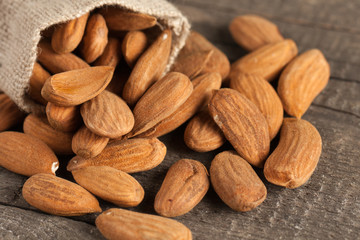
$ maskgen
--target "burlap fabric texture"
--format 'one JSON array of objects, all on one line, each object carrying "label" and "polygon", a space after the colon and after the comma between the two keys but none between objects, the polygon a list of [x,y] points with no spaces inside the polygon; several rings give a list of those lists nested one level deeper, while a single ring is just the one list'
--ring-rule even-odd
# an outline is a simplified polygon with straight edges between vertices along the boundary
[{"label": "burlap fabric texture", "polygon": [[156,17],[161,25],[172,29],[173,33],[173,44],[168,66],[169,67],[185,43],[190,27],[188,20],[183,16],[181,12],[170,3],[164,0],[56,0],[0,0],[0,89],[4,92],[23,110],[27,112],[34,112],[43,111],[42,107],[34,102],[26,95],[29,85],[29,81],[37,53],[37,45],[41,38],[40,32],[52,25],[76,18],[98,7],[110,5],[116,5],[120,7],[134,11],[148,14]]}]

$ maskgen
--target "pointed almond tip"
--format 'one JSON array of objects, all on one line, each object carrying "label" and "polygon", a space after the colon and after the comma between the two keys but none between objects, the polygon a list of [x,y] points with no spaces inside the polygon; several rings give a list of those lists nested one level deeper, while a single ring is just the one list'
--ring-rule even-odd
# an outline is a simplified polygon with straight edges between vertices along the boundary
[{"label": "pointed almond tip", "polygon": [[99,213],[103,211],[101,207],[100,207],[98,204],[94,210],[94,213]]},{"label": "pointed almond tip", "polygon": [[80,158],[77,156],[76,156],[70,160],[67,166],[67,171],[71,172],[72,171],[76,170],[80,168],[78,159]]}]

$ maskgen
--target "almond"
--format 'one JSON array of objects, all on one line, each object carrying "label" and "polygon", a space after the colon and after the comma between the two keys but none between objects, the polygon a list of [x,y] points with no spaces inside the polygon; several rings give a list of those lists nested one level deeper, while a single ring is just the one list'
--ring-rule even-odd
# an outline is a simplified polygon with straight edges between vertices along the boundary
[{"label": "almond", "polygon": [[50,214],[62,216],[76,216],[102,211],[96,198],[80,186],[72,182],[49,174],[41,173],[31,176],[25,183],[22,189],[22,194],[25,200],[32,206]]},{"label": "almond", "polygon": [[96,67],[93,67],[65,72],[53,75],[46,81],[42,89],[42,96],[48,101],[53,103],[57,105],[66,107],[78,105],[87,101],[95,97],[103,91],[112,79],[114,68],[106,66],[100,66]]},{"label": "almond", "polygon": [[8,129],[22,122],[25,116],[25,115],[18,107],[6,94],[2,93],[0,95],[0,131],[3,131]]},{"label": "almond", "polygon": [[103,15],[109,28],[109,29],[119,31],[127,31],[140,30],[152,27],[158,22],[155,17],[145,14],[135,12],[131,12],[120,8],[113,7],[109,7],[100,11]]},{"label": "almond", "polygon": [[109,166],[128,173],[131,173],[149,170],[155,167],[161,163],[165,157],[166,153],[166,146],[156,138],[136,138],[126,140],[114,141],[109,144],[98,156],[91,158],[74,157],[69,163],[67,167],[67,171],[71,171],[89,166]]},{"label": "almond", "polygon": [[24,133],[28,134],[41,140],[47,144],[56,154],[72,154],[71,142],[73,134],[71,133],[67,133],[56,130],[50,126],[46,118],[42,117],[38,117],[33,114],[29,114],[25,119],[23,127]]},{"label": "almond", "polygon": [[72,139],[72,149],[75,154],[84,158],[91,158],[96,156],[100,154],[109,142],[109,138],[96,135],[84,126],[78,130],[74,135]]},{"label": "almond", "polygon": [[285,118],[280,134],[280,143],[266,161],[264,168],[264,174],[267,180],[271,183],[289,188],[296,188],[304,184],[310,177],[314,171],[318,163],[321,154],[322,144],[321,136],[314,126],[307,121],[293,118]]},{"label": "almond", "polygon": [[116,95],[106,90],[94,98],[84,103],[81,107],[81,115],[87,128],[97,135],[105,137],[114,138],[118,138],[122,136],[131,131],[134,125],[134,117],[131,111],[126,102]]},{"label": "almond", "polygon": [[38,60],[45,68],[53,74],[84,68],[88,68],[89,66],[85,61],[75,55],[71,53],[59,54],[54,51],[51,46],[49,42],[45,41],[40,41],[39,45],[37,46],[41,49],[39,49]]},{"label": "almond", "polygon": [[41,96],[41,90],[45,82],[50,76],[50,75],[39,63],[35,62],[31,77],[30,76],[29,87],[29,96],[34,100],[43,105],[47,105],[47,101]]},{"label": "almond", "polygon": [[208,190],[210,185],[206,168],[203,164],[197,161],[189,159],[181,159],[170,167],[162,184],[160,189],[156,195],[154,205],[155,211],[162,216],[170,217],[174,217],[182,215],[188,212],[196,206],[205,195]]},{"label": "almond", "polygon": [[171,30],[168,29],[163,31],[160,35],[152,44],[141,56],[136,63],[131,73],[131,74],[124,87],[122,96],[127,103],[132,106],[136,104],[136,103],[150,86],[160,78],[164,71],[168,60],[171,48],[171,41],[172,37]]},{"label": "almond", "polygon": [[146,34],[140,31],[132,31],[128,32],[123,40],[122,45],[122,52],[125,60],[127,64],[131,67],[133,67],[138,59],[144,51],[146,49],[147,43],[147,38]]},{"label": "almond", "polygon": [[226,55],[222,51],[217,48],[204,37],[200,34],[194,31],[192,31],[190,35],[187,39],[186,43],[182,50],[181,49],[180,55],[186,55],[194,52],[201,51],[209,51],[214,50],[212,55],[205,66],[200,73],[216,72],[220,73],[223,80],[226,78],[229,73],[230,69],[230,64],[228,59]]},{"label": "almond", "polygon": [[230,88],[234,89],[238,91],[255,104],[265,117],[269,127],[269,134],[271,140],[277,135],[283,121],[283,109],[281,101],[279,97],[274,89],[265,79],[260,76],[240,73],[231,76],[230,84]]},{"label": "almond", "polygon": [[158,216],[130,211],[129,210],[117,209],[113,208],[104,212],[97,217],[95,222],[97,227],[106,239],[112,240],[117,239],[127,240],[140,239],[176,240],[191,240],[192,236],[191,231],[181,223],[174,220]]},{"label": "almond", "polygon": [[194,117],[188,124],[185,130],[184,137],[185,144],[191,149],[198,152],[206,152],[214,150],[222,146],[226,141],[226,139],[220,128],[217,126],[215,122],[210,115],[208,111],[202,111]]},{"label": "almond", "polygon": [[49,124],[56,130],[64,132],[72,132],[77,130],[81,124],[82,123],[81,118],[79,107],[75,106],[69,107],[64,107],[58,106],[50,102],[48,102],[46,108],[46,113]]},{"label": "almond", "polygon": [[233,19],[229,26],[230,33],[235,41],[242,47],[247,50],[252,51],[257,49],[267,44],[271,43],[275,43],[284,40],[277,26],[273,23],[266,19],[256,15],[242,15],[244,16],[239,16]]},{"label": "almond", "polygon": [[128,137],[136,136],[148,130],[153,127],[162,120],[166,118],[176,111],[189,97],[193,90],[193,86],[188,77],[180,73],[171,72],[155,83],[141,98],[136,105],[133,111],[135,122],[134,128]]},{"label": "almond", "polygon": [[108,42],[101,56],[95,61],[93,65],[96,66],[105,66],[116,67],[121,58],[120,43],[120,41],[118,39],[109,37]]},{"label": "almond", "polygon": [[113,203],[121,207],[133,207],[138,205],[143,200],[144,196],[144,191],[141,185],[137,182],[135,178],[124,172],[111,167],[105,166],[90,166],[85,168],[79,169],[72,171],[72,175],[77,183],[95,195],[105,200]]},{"label": "almond", "polygon": [[231,208],[236,211],[249,211],[260,205],[265,200],[267,193],[266,187],[247,161],[242,158],[233,151],[226,151],[216,155],[211,163],[210,172],[211,183],[215,191],[224,202]]},{"label": "almond", "polygon": [[268,44],[256,50],[241,58],[235,62],[231,66],[231,71],[230,76],[239,72],[262,76],[264,78],[268,81],[272,81],[289,62],[296,56],[298,52],[297,47],[294,41],[290,39],[286,39],[280,42]]},{"label": "almond", "polygon": [[80,50],[85,61],[91,63],[95,61],[98,57],[102,55],[108,42],[108,29],[104,17],[100,14],[95,14],[91,15],[88,21],[85,32],[84,36],[81,43]]},{"label": "almond", "polygon": [[44,173],[55,174],[55,173],[59,166],[58,160],[53,151],[43,142],[36,138],[26,134],[17,132],[2,132],[0,135],[0,166],[18,174],[29,176],[39,173]]},{"label": "almond", "polygon": [[180,126],[192,117],[196,112],[200,111],[203,107],[207,106],[212,94],[212,90],[220,88],[221,84],[221,77],[219,73],[208,73],[201,75],[192,81],[193,87],[193,91],[190,96],[185,103],[180,106],[177,110],[168,117],[161,121],[153,127],[144,133],[139,136],[146,137],[158,137],[166,134],[174,130]]},{"label": "almond", "polygon": [[284,106],[285,111],[290,115],[299,118],[304,114],[314,99],[326,86],[329,80],[330,74],[330,66],[320,50],[316,49],[312,49],[305,52],[297,57],[285,68],[280,77],[278,85],[278,92]]},{"label": "almond", "polygon": [[223,132],[225,136],[239,154],[251,164],[257,167],[263,167],[264,162],[269,152],[270,142],[268,126],[265,118],[255,104],[253,103],[237,91],[232,89],[219,89],[213,96],[209,103],[209,111],[214,120]]},{"label": "almond", "polygon": [[191,79],[195,78],[197,76],[202,72],[212,55],[213,55],[214,51],[212,48],[211,50],[199,51],[188,53],[186,53],[180,52],[175,62],[172,66],[172,67],[171,71],[183,73]]},{"label": "almond", "polygon": [[51,45],[55,52],[60,54],[65,53],[69,53],[76,49],[83,37],[88,17],[89,17],[89,12],[80,17],[69,21],[58,26],[54,30],[51,40]]}]

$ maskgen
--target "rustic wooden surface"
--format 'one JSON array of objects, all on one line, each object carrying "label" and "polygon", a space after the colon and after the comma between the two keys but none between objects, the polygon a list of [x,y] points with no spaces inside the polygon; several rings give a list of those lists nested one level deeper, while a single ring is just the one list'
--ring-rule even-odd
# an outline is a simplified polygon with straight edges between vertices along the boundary
[{"label": "rustic wooden surface", "polygon": [[[306,185],[294,190],[286,189],[272,185],[265,181],[261,170],[256,171],[265,182],[268,192],[267,199],[255,210],[245,213],[238,213],[231,210],[223,203],[211,188],[201,203],[189,213],[176,218],[192,230],[194,239],[351,239],[358,239],[360,234],[360,82],[360,2],[355,0],[177,0],[172,2],[192,21],[193,29],[201,33],[227,54],[231,63],[246,53],[234,43],[228,31],[228,24],[235,16],[248,13],[258,14],[267,18],[276,23],[285,37],[294,39],[298,46],[300,52],[313,48],[321,49],[332,66],[331,79],[327,87],[316,99],[308,111],[303,117],[317,127],[323,139],[323,151],[317,169]],[[47,215],[28,205],[21,196],[21,188],[26,178],[8,171],[0,167],[0,239],[103,239],[94,225],[95,214],[81,217],[66,218]],[[212,159],[218,151],[200,154],[187,149],[182,140],[184,127],[160,139],[168,146],[168,153],[163,163],[153,170],[133,175],[144,187],[146,193],[143,203],[132,210],[154,214],[153,205],[154,197],[170,165],[181,158],[191,158],[199,160],[209,167]],[[58,175],[71,179],[71,175],[64,170],[65,164],[68,158],[63,158],[63,163]],[[101,205],[104,210],[114,206],[101,200]],[[221,150],[232,149],[228,143]]]}]

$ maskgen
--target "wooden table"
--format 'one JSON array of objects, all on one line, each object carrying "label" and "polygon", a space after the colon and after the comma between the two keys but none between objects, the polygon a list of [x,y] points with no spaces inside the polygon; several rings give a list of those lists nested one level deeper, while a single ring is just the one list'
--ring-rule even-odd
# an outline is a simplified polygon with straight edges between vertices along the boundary
[{"label": "wooden table", "polygon": [[[222,202],[211,188],[200,204],[189,213],[175,218],[190,228],[195,239],[348,239],[359,239],[360,231],[360,82],[360,2],[356,0],[209,0],[178,0],[173,2],[190,20],[194,29],[201,33],[227,54],[231,63],[246,53],[232,41],[227,24],[237,15],[252,13],[266,17],[277,24],[285,37],[294,39],[298,46],[300,52],[313,48],[321,49],[331,65],[331,78],[327,87],[315,100],[303,118],[311,122],[319,131],[323,140],[323,151],[317,169],[307,184],[295,190],[291,190],[272,185],[265,181],[261,169],[257,172],[265,182],[268,192],[267,199],[258,207],[250,212],[242,213],[234,212]],[[21,196],[21,188],[26,178],[0,168],[0,239],[103,239],[94,225],[95,214],[81,217],[66,218],[47,215],[28,205]],[[231,149],[229,144],[214,152],[200,154],[187,149],[182,140],[184,127],[160,139],[168,146],[168,153],[163,163],[153,170],[133,175],[144,187],[146,193],[143,203],[132,210],[154,214],[153,205],[154,197],[170,165],[181,158],[191,158],[199,160],[209,167],[212,159],[220,150]],[[62,165],[59,175],[71,178]],[[101,201],[102,208],[106,209],[115,206]]]}]

